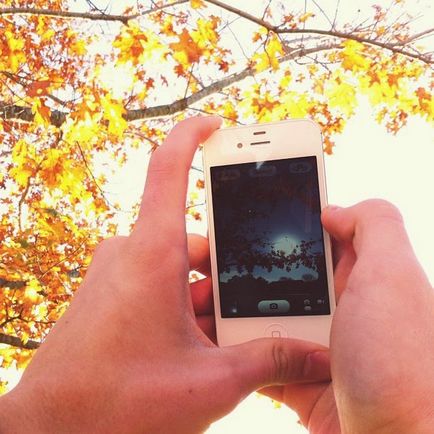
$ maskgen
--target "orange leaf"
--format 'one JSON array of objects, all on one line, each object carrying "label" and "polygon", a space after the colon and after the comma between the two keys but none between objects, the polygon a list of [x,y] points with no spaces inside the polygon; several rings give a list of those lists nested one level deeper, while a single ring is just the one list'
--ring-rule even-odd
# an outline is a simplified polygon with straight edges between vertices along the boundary
[{"label": "orange leaf", "polygon": [[27,94],[29,97],[46,96],[48,93],[48,89],[51,83],[51,82],[47,80],[42,80],[44,81],[35,81],[30,84],[27,89]]},{"label": "orange leaf", "polygon": [[179,42],[173,43],[170,44],[170,48],[174,51],[174,56],[179,62],[183,64],[187,63],[190,64],[198,61],[203,53],[203,50],[199,46],[192,38],[188,31],[184,28],[180,36],[178,34]]}]

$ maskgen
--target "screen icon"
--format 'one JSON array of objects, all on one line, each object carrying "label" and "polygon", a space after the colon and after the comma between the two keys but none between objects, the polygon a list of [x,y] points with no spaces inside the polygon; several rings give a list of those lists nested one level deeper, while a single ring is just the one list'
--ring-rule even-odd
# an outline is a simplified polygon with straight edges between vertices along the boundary
[{"label": "screen icon", "polygon": [[310,163],[306,162],[299,162],[301,161],[297,162],[291,163],[289,167],[290,173],[296,174],[301,173],[306,173],[310,171],[311,171],[312,167]]},{"label": "screen icon", "polygon": [[258,310],[262,313],[287,313],[290,309],[290,303],[286,300],[263,300],[258,303]]}]

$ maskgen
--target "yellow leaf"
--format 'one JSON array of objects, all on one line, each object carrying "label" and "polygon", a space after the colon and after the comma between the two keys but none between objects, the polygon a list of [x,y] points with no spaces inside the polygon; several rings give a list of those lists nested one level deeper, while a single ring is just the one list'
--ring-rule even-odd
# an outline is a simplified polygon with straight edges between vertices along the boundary
[{"label": "yellow leaf", "polygon": [[42,289],[39,283],[36,279],[32,278],[27,283],[24,295],[31,303],[36,303],[36,302],[41,300],[43,298],[42,297],[39,293]]},{"label": "yellow leaf", "polygon": [[12,154],[12,160],[14,165],[9,171],[9,175],[22,187],[27,187],[28,180],[33,173],[33,162],[30,158],[33,151],[25,140],[21,140],[15,144]]},{"label": "yellow leaf", "polygon": [[152,60],[160,61],[167,52],[167,50],[161,42],[157,33],[153,32],[146,32],[142,31],[136,22],[131,22],[128,26],[124,26],[120,35],[117,36],[113,44],[113,46],[119,50],[119,53],[117,63],[126,63],[130,62],[134,65],[138,65],[140,63],[145,63]]},{"label": "yellow leaf", "polygon": [[256,71],[259,72],[263,71],[271,67],[273,70],[277,70],[279,67],[279,62],[278,60],[279,56],[284,54],[283,48],[279,39],[275,34],[271,34],[265,48],[264,52],[256,54],[252,57]]},{"label": "yellow leaf", "polygon": [[28,342],[29,338],[29,334],[27,332],[23,331],[22,330],[20,338],[22,343],[25,344]]},{"label": "yellow leaf", "polygon": [[331,83],[325,90],[325,95],[329,100],[329,106],[332,108],[337,108],[341,110],[346,116],[351,116],[354,112],[356,101],[356,94],[355,87],[348,83],[343,80],[337,80]]},{"label": "yellow leaf", "polygon": [[103,117],[109,122],[108,128],[108,132],[120,139],[128,126],[127,122],[123,117],[123,115],[126,111],[122,104],[112,99],[108,96],[101,97],[101,104],[104,112]]},{"label": "yellow leaf", "polygon": [[47,41],[54,37],[56,33],[55,32],[52,28],[48,28],[41,36],[41,37],[43,41]]},{"label": "yellow leaf", "polygon": [[69,119],[62,127],[64,135],[65,141],[69,143],[79,143],[86,147],[91,146],[94,142],[98,140],[98,136],[100,133],[100,124],[99,126],[100,116],[96,115],[92,117],[88,112],[84,112],[84,119],[79,120],[75,120]]},{"label": "yellow leaf", "polygon": [[6,53],[1,53],[6,55],[6,64],[8,69],[10,73],[15,73],[19,71],[20,66],[26,62],[26,57],[23,50],[25,45],[24,38],[15,38],[15,35],[11,31],[6,31],[5,33],[7,45]]},{"label": "yellow leaf", "polygon": [[190,0],[190,6],[194,9],[198,9],[206,6],[203,0]]},{"label": "yellow leaf", "polygon": [[307,12],[300,16],[299,21],[299,22],[303,23],[307,21],[310,18],[315,16],[315,14],[311,12]]},{"label": "yellow leaf", "polygon": [[367,58],[361,54],[365,49],[364,45],[356,41],[352,40],[347,40],[342,43],[343,48],[341,55],[343,59],[342,65],[345,70],[356,71],[368,71],[372,62]]},{"label": "yellow leaf", "polygon": [[42,100],[38,98],[33,101],[32,108],[32,112],[34,115],[34,122],[38,125],[46,127],[50,125],[51,119],[51,110],[45,104]]},{"label": "yellow leaf", "polygon": [[214,45],[219,41],[219,36],[216,30],[218,23],[221,21],[217,18],[209,20],[206,20],[200,17],[197,21],[197,27],[198,25],[197,31],[192,32],[191,35],[192,39],[202,48],[204,48],[209,44]]}]

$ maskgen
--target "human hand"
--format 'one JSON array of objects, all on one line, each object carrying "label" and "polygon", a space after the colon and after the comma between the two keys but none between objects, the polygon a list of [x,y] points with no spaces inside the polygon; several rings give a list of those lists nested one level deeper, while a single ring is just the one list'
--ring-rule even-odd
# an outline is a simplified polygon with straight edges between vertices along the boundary
[{"label": "human hand", "polygon": [[335,240],[335,286],[338,303],[333,322],[331,337],[331,363],[333,383],[297,384],[267,388],[263,392],[295,409],[311,433],[366,433],[421,434],[434,432],[434,292],[415,256],[405,230],[401,216],[394,206],[382,200],[370,200],[346,209],[329,207],[322,212],[323,225]]},{"label": "human hand", "polygon": [[[196,148],[221,124],[219,118],[190,118],[174,128],[162,146],[154,152],[149,167],[140,213],[132,234],[128,237],[116,237],[105,241],[98,247],[86,276],[65,315],[60,319],[35,355],[16,388],[0,399],[0,432],[15,433],[174,433],[180,434],[201,432],[212,422],[230,411],[250,392],[269,384],[327,380],[329,376],[329,366],[321,346],[296,340],[276,339],[261,339],[238,346],[219,348],[197,327],[188,281],[189,263],[185,225],[185,202],[189,168]],[[196,268],[201,259],[199,239],[191,238],[189,248],[191,265]],[[196,306],[201,298],[200,283],[192,286]],[[202,327],[211,334],[210,321],[204,317]]]}]

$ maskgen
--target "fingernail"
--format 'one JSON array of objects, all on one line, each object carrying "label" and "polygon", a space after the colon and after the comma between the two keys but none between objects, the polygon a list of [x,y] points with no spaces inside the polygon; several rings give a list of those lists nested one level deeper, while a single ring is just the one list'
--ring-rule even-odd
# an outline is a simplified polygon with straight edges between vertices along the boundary
[{"label": "fingernail", "polygon": [[330,360],[328,351],[322,350],[324,351],[318,351],[308,354],[306,358],[303,374],[305,378],[315,380],[327,380],[331,378],[330,369]]}]

